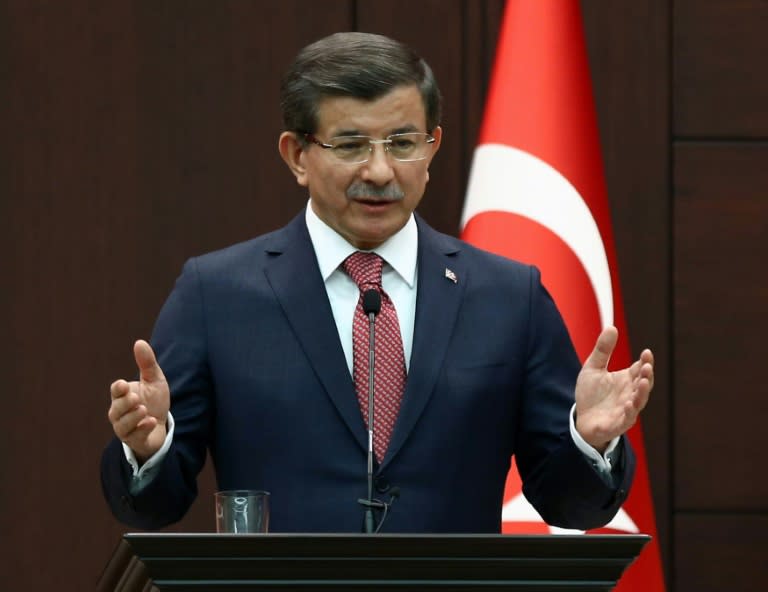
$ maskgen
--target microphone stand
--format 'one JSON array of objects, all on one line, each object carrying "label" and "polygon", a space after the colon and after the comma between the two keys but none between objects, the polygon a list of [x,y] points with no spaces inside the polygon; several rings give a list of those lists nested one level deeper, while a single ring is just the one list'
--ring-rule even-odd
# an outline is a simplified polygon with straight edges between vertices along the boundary
[{"label": "microphone stand", "polygon": [[368,404],[368,446],[367,469],[367,501],[365,515],[365,532],[371,534],[375,532],[375,528],[373,510],[373,455],[374,413],[374,387],[375,341],[375,312],[369,312],[369,381]]},{"label": "microphone stand", "polygon": [[[371,289],[363,293],[363,310],[369,320],[369,370],[368,393],[368,439],[367,462],[367,499],[359,498],[358,502],[366,508],[364,518],[364,532],[368,534],[378,533],[382,526],[393,503],[400,495],[400,487],[393,487],[390,492],[390,502],[383,502],[373,497],[373,470],[374,448],[373,444],[374,432],[374,399],[375,357],[375,317],[381,309],[381,295],[377,290]],[[384,512],[377,528],[374,518],[374,509],[378,509]]]},{"label": "microphone stand", "polygon": [[381,295],[376,289],[368,289],[363,294],[363,310],[369,320],[369,373],[368,396],[368,439],[367,462],[367,499],[358,499],[358,503],[365,507],[364,526],[365,533],[372,534],[376,532],[373,509],[385,507],[380,501],[373,498],[373,465],[374,451],[373,446],[374,424],[374,398],[375,354],[375,317],[381,309]]}]

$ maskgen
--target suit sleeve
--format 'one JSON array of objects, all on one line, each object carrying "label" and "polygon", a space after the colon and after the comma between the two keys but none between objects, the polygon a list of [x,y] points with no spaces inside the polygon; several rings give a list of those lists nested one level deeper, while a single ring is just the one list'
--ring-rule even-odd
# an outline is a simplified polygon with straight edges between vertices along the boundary
[{"label": "suit sleeve", "polygon": [[101,469],[102,488],[107,502],[115,517],[126,525],[147,530],[157,529],[179,521],[185,514],[197,495],[196,479],[205,461],[207,448],[210,440],[213,411],[212,384],[207,359],[205,318],[204,311],[205,304],[195,259],[187,262],[172,292],[161,310],[152,337],[152,345],[168,381],[171,393],[171,407],[176,427],[172,444],[151,482],[134,496],[130,492],[132,470],[124,455],[120,441],[114,438],[102,454]]},{"label": "suit sleeve", "polygon": [[627,497],[633,476],[635,459],[626,437],[622,436],[620,459],[609,480],[604,478],[577,447],[569,433],[569,413],[574,401],[575,381],[581,366],[574,350],[566,327],[552,299],[540,282],[539,271],[532,267],[531,276],[528,339],[529,349],[516,458],[525,496],[548,524],[566,528],[586,530],[603,526],[611,520]]}]

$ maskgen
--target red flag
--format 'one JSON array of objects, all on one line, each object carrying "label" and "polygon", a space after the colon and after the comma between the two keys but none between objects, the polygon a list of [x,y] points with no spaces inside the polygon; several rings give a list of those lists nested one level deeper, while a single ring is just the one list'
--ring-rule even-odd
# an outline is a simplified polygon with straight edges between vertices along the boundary
[{"label": "red flag", "polygon": [[[507,0],[483,123],[474,157],[462,221],[462,238],[484,249],[540,267],[543,282],[559,306],[581,361],[585,360],[603,326],[613,324],[618,328],[620,338],[609,368],[624,368],[632,362],[624,315],[588,65],[578,0]],[[639,423],[628,433],[637,457],[637,470],[630,496],[614,520],[599,532],[645,533],[654,537],[615,588],[624,592],[656,592],[664,589],[642,432]],[[519,478],[513,466],[508,480],[502,519],[504,532],[564,532],[546,525],[522,496]]]}]

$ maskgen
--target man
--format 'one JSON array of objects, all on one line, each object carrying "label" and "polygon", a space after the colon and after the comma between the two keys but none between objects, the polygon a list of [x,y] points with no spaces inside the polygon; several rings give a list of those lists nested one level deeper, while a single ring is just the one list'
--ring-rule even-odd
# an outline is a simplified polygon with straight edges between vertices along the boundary
[{"label": "man", "polygon": [[[116,437],[102,457],[102,479],[105,495],[115,515],[126,524],[151,530],[180,520],[196,496],[196,478],[210,448],[220,489],[265,489],[272,493],[271,531],[361,532],[364,511],[357,499],[366,497],[368,336],[361,294],[374,288],[381,308],[377,322],[374,435],[376,495],[384,499],[400,491],[380,529],[392,532],[499,532],[504,481],[514,453],[528,499],[551,525],[584,529],[608,523],[625,499],[634,470],[634,457],[624,435],[646,403],[653,383],[653,356],[647,349],[631,367],[611,374],[605,370],[618,335],[612,326],[604,330],[582,370],[560,316],[540,282],[538,270],[484,252],[433,230],[414,213],[429,178],[429,165],[441,143],[440,95],[429,66],[408,48],[383,36],[342,32],[302,49],[284,79],[281,92],[285,129],[279,140],[279,151],[298,183],[309,190],[309,206],[282,230],[188,261],[157,321],[151,344],[138,340],[133,348],[141,380],[112,383],[109,415]],[[374,262],[384,267],[361,280],[358,270]],[[381,259],[355,253],[375,251]]]}]

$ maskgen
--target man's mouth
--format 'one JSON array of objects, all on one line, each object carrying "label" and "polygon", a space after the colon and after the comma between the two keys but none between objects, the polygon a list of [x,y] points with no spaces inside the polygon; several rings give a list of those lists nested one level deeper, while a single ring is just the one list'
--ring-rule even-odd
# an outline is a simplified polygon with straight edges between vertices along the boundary
[{"label": "man's mouth", "polygon": [[362,197],[356,197],[352,200],[358,203],[369,206],[385,206],[400,200],[392,198],[384,198]]}]

